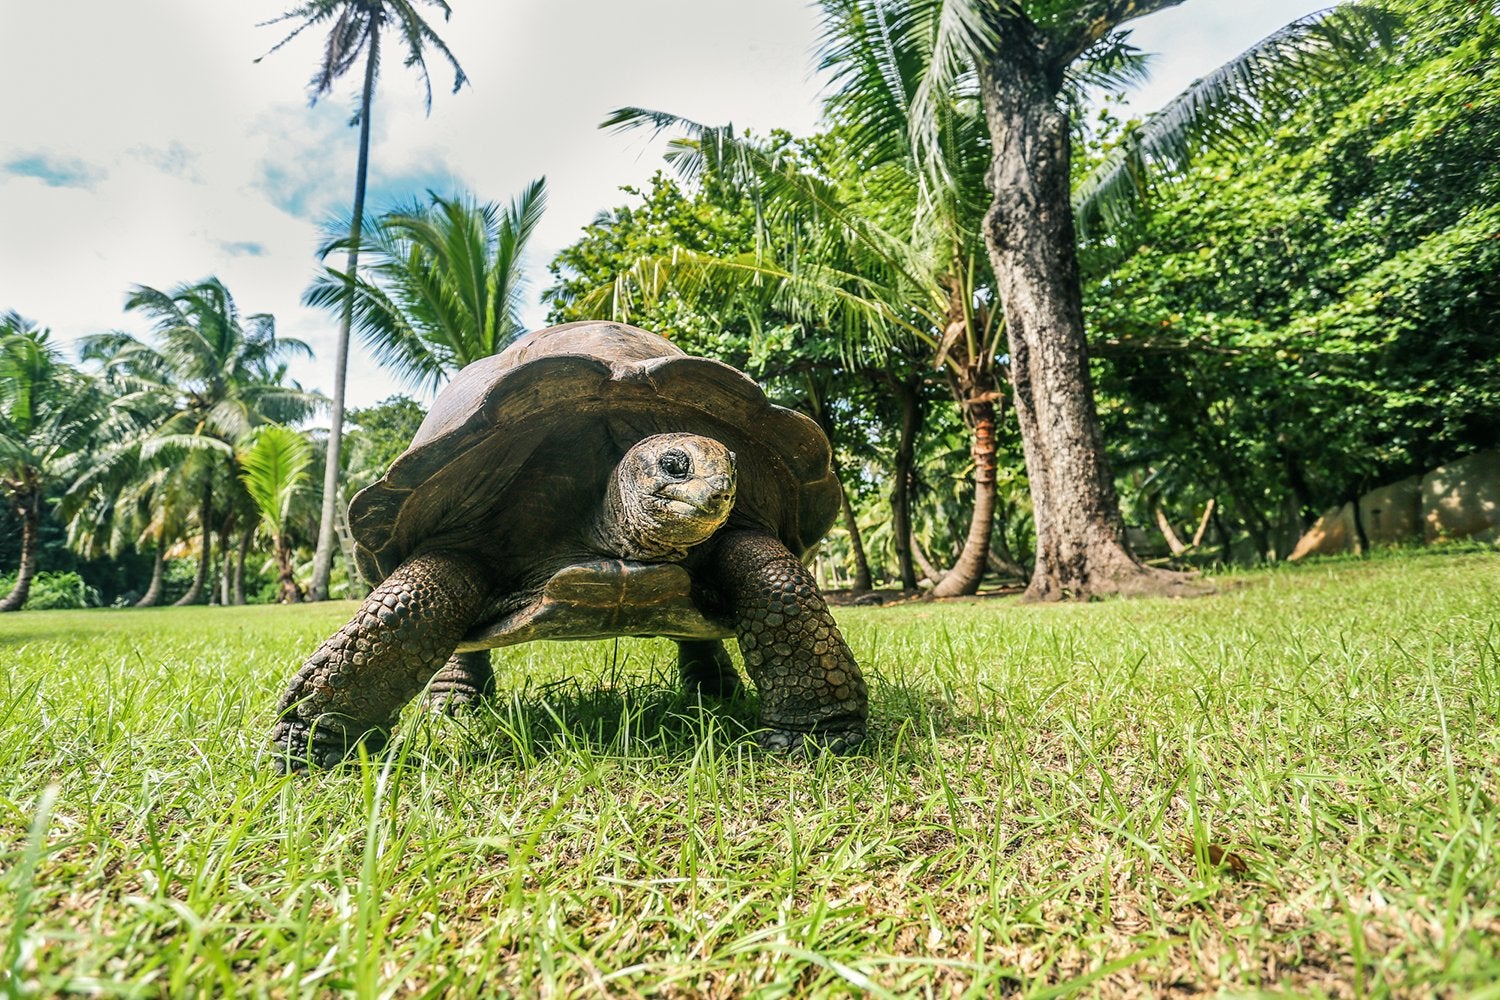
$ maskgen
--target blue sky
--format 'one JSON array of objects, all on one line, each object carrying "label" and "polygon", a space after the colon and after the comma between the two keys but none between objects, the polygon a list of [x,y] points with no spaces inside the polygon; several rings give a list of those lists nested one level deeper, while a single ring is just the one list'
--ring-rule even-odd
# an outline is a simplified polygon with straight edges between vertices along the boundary
[{"label": "blue sky", "polygon": [[[298,302],[315,269],[321,224],[351,199],[357,131],[349,127],[354,80],[310,109],[305,91],[323,40],[313,33],[256,63],[285,33],[277,26],[256,27],[292,5],[282,0],[156,0],[146,5],[97,0],[46,3],[0,0],[0,29],[8,44],[0,85],[0,311],[15,309],[66,340],[109,329],[143,330],[121,305],[135,283],[165,288],[213,274],[225,280],[244,313],[272,312],[282,333],[308,341],[319,355],[292,372],[306,386],[328,390],[335,322]],[[596,128],[607,112],[623,104],[662,108],[705,122],[807,133],[816,127],[820,81],[813,75],[816,15],[800,0],[515,0],[505,3],[453,0],[453,20],[439,27],[473,83],[455,96],[441,59],[431,59],[433,112],[424,118],[421,88],[393,55],[386,60],[374,121],[371,206],[462,188],[485,200],[507,202],[534,177],[547,176],[550,204],[531,263],[533,297],[546,286],[546,262],[601,210],[621,203],[620,185],[643,183],[660,165],[661,144]],[[1134,43],[1158,54],[1151,82],[1131,98],[1137,110],[1152,110],[1189,83],[1292,19],[1327,5],[1299,0],[1190,0],[1134,23]],[[356,346],[349,387],[352,406],[375,402],[400,388]],[[545,311],[533,304],[526,320],[540,326]]]}]

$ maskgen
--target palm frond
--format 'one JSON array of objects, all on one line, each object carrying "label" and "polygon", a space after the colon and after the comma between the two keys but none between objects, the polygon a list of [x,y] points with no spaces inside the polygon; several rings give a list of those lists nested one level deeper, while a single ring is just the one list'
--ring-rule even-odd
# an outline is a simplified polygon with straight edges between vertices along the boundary
[{"label": "palm frond", "polygon": [[1182,171],[1202,148],[1244,148],[1277,122],[1312,84],[1338,76],[1353,62],[1367,60],[1388,41],[1399,20],[1387,10],[1367,5],[1347,4],[1302,17],[1279,29],[1212,73],[1196,81],[1149,118],[1076,187],[1072,201],[1081,236],[1098,229],[1120,227],[1129,220],[1138,201],[1174,171]]}]

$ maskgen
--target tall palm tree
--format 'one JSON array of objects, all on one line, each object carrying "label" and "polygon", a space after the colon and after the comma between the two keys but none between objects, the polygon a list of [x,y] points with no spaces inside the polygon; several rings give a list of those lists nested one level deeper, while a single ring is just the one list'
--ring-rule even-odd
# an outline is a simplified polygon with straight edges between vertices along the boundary
[{"label": "tall palm tree", "polygon": [[59,350],[50,342],[50,333],[12,311],[0,316],[0,494],[21,523],[21,550],[16,582],[0,603],[0,612],[17,611],[25,604],[37,567],[39,530],[47,490],[68,475],[93,436],[101,400],[94,381],[65,362]]},{"label": "tall palm tree", "polygon": [[[414,387],[434,388],[460,367],[497,352],[523,331],[519,316],[524,291],[521,259],[545,209],[545,183],[539,178],[506,207],[465,197],[446,198],[430,193],[428,205],[415,204],[386,213],[364,228],[364,274],[355,277],[352,298],[348,292],[348,275],[330,269],[314,281],[303,298],[306,304],[332,309],[352,302],[354,322],[366,343],[381,362],[393,368]],[[326,253],[344,244],[341,239],[325,248]]]},{"label": "tall palm tree", "polygon": [[[307,0],[268,23],[301,22],[270,51],[275,52],[306,30],[331,22],[323,57],[309,85],[312,103],[331,92],[334,84],[364,56],[363,79],[357,119],[360,129],[353,207],[351,211],[346,271],[348,292],[342,313],[336,351],[333,397],[319,532],[309,597],[313,600],[326,600],[331,566],[343,429],[350,332],[354,308],[352,283],[357,273],[368,168],[370,125],[383,33],[388,27],[396,32],[405,53],[404,65],[416,68],[424,85],[427,111],[431,105],[431,86],[425,60],[428,45],[444,56],[454,73],[454,93],[468,80],[455,56],[422,16],[413,0]],[[452,15],[448,0],[422,0],[441,11],[445,21]]]},{"label": "tall palm tree", "polygon": [[[1063,91],[1070,71],[1080,59],[1118,42],[1120,24],[1183,2],[1180,0],[885,0],[903,14],[891,21],[895,34],[921,39],[932,51],[914,101],[908,135],[930,177],[939,182],[948,170],[939,136],[942,106],[959,80],[972,73],[989,134],[991,199],[982,226],[1007,332],[1013,395],[1031,486],[1036,534],[1036,562],[1027,595],[1038,600],[1117,592],[1163,592],[1183,587],[1182,576],[1144,567],[1129,550],[1095,408],[1083,324],[1075,223],[1071,203],[1071,116]],[[1309,20],[1281,46],[1289,73],[1254,72],[1218,74],[1210,88],[1225,100],[1201,92],[1172,126],[1179,134],[1213,138],[1278,115],[1277,89],[1300,76],[1334,73],[1344,60],[1371,52],[1370,19],[1344,11]]]},{"label": "tall palm tree", "polygon": [[275,336],[273,317],[262,313],[243,318],[227,288],[215,277],[166,291],[137,285],[127,299],[126,310],[141,312],[152,320],[155,344],[122,332],[104,334],[85,339],[84,358],[102,362],[106,375],[125,390],[111,405],[133,423],[134,433],[98,459],[94,475],[103,478],[132,465],[144,475],[164,467],[193,482],[201,542],[198,568],[192,585],[180,603],[196,603],[204,597],[211,560],[212,534],[226,519],[215,520],[215,495],[221,479],[232,476],[234,442],[260,423],[302,419],[311,414],[322,398],[287,381],[285,358],[312,353],[304,342]]}]

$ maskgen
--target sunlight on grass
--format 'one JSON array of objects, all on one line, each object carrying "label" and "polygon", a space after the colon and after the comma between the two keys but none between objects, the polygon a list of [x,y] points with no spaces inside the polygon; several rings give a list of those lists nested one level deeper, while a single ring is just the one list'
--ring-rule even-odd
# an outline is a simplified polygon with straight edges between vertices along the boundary
[{"label": "sunlight on grass", "polygon": [[308,780],[275,776],[264,741],[281,684],[352,606],[25,613],[0,617],[0,937],[9,994],[493,995],[505,992],[688,996],[1095,994],[1194,988],[1423,996],[1472,990],[1500,980],[1500,811],[1500,560],[1492,553],[1416,554],[1234,574],[1215,598],[1026,608],[1008,600],[839,610],[839,618],[872,683],[873,736],[859,757],[793,763],[753,751],[754,700],[700,706],[672,685],[673,651],[665,642],[531,644],[496,655],[499,696],[480,713],[449,721],[410,711],[390,752]]}]

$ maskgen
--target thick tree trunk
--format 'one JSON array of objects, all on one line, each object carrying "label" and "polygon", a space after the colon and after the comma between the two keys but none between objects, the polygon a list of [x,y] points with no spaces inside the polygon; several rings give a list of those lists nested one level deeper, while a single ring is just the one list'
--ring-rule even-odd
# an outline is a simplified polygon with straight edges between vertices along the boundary
[{"label": "thick tree trunk", "polygon": [[379,56],[380,40],[378,28],[371,29],[360,109],[360,134],[354,199],[347,264],[347,283],[336,350],[335,371],[325,465],[321,513],[308,598],[313,601],[327,600],[336,529],[335,521],[340,494],[339,485],[350,335],[353,320],[354,282],[357,274],[359,245],[361,238],[369,154],[370,123]]},{"label": "thick tree trunk", "polygon": [[1070,128],[1054,101],[1062,80],[1062,68],[1048,64],[1047,48],[1028,25],[1012,21],[1017,30],[1006,32],[992,56],[980,64],[981,92],[994,148],[989,180],[994,200],[983,225],[1007,325],[1014,400],[1030,482],[1036,530],[1036,562],[1026,597],[1036,600],[1079,598],[1105,593],[1181,593],[1189,586],[1185,575],[1146,568],[1129,552],[1095,408],[1084,333],[1074,225],[1070,203]]},{"label": "thick tree trunk", "polygon": [[160,599],[164,583],[165,567],[166,562],[165,555],[166,546],[164,540],[158,539],[155,545],[153,564],[152,577],[147,591],[133,606],[137,608],[151,607],[156,605]]},{"label": "thick tree trunk", "polygon": [[896,552],[902,589],[911,593],[919,588],[913,558],[912,539],[911,503],[916,437],[922,421],[920,390],[914,379],[906,380],[891,378],[889,382],[901,408],[901,424],[894,461],[891,497],[893,539]]},{"label": "thick tree trunk", "polygon": [[188,591],[174,603],[174,606],[186,606],[200,603],[204,600],[211,564],[213,532],[209,526],[212,508],[212,483],[211,476],[207,476],[204,482],[200,505],[200,524],[202,528],[202,540],[199,560],[193,581]]},{"label": "thick tree trunk", "polygon": [[18,611],[25,605],[36,571],[41,502],[41,490],[28,482],[13,499],[12,508],[22,521],[20,562],[15,583],[8,594],[0,602],[0,613]]}]

